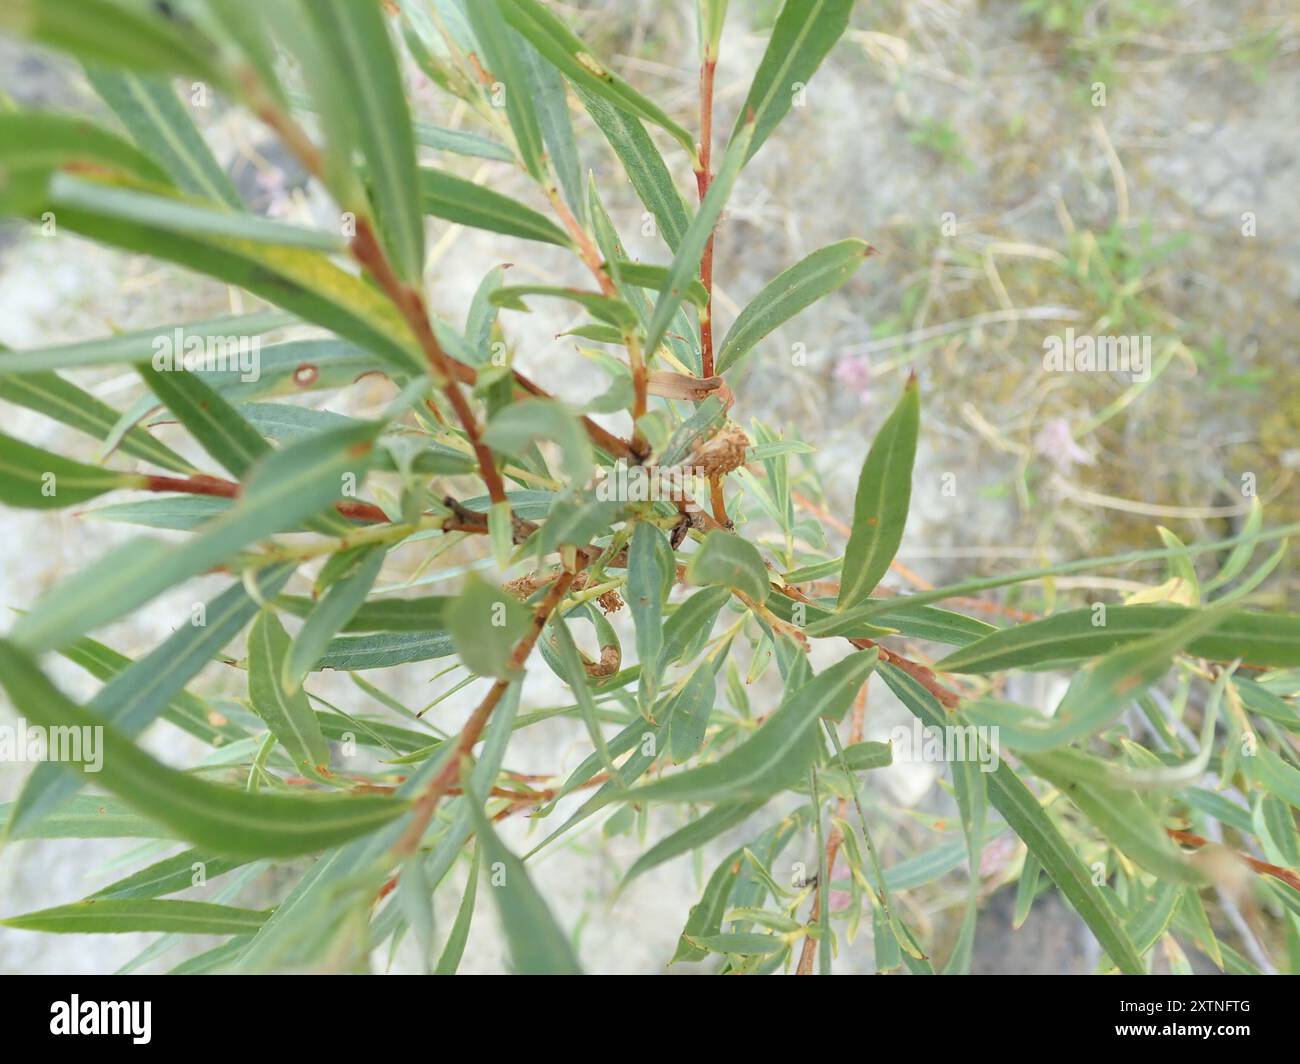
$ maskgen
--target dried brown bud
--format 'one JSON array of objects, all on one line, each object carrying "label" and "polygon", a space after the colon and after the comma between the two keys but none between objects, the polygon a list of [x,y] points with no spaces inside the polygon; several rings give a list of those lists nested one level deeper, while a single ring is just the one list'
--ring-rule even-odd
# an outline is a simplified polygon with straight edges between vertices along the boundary
[{"label": "dried brown bud", "polygon": [[530,575],[510,580],[503,585],[504,591],[521,600],[526,600],[530,597],[542,586],[542,582],[535,576]]},{"label": "dried brown bud", "polygon": [[733,423],[728,423],[715,435],[696,449],[690,461],[691,464],[701,469],[705,475],[711,478],[724,475],[744,464],[746,451],[751,442],[743,429]]},{"label": "dried brown bud", "polygon": [[584,669],[589,676],[596,677],[604,677],[614,675],[618,671],[621,664],[621,656],[617,647],[611,646],[601,647],[600,662],[594,663],[584,657]]}]

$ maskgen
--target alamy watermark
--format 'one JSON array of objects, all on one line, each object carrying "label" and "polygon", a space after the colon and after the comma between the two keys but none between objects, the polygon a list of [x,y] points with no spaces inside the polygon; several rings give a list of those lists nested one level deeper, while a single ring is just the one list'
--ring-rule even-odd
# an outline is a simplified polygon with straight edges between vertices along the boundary
[{"label": "alamy watermark", "polygon": [[890,737],[894,763],[907,762],[978,762],[982,772],[995,772],[1000,763],[999,727],[995,726],[967,725],[928,726],[914,719],[910,725],[898,725],[891,730]]},{"label": "alamy watermark", "polygon": [[97,1035],[130,1036],[134,1044],[148,1044],[151,1039],[151,1001],[82,1001],[78,994],[72,994],[69,1001],[59,1000],[52,1003],[49,1029],[52,1035]]},{"label": "alamy watermark", "polygon": [[171,334],[159,334],[152,342],[152,367],[159,372],[190,371],[212,371],[226,373],[238,373],[242,382],[254,382],[260,378],[260,338],[255,336],[225,335],[201,335],[187,332],[178,326]]},{"label": "alamy watermark", "polygon": [[1076,336],[1072,328],[1066,328],[1064,336],[1052,335],[1043,340],[1043,369],[1052,372],[1093,372],[1128,373],[1133,381],[1146,382],[1151,378],[1151,336]]},{"label": "alamy watermark", "polygon": [[103,726],[52,726],[30,725],[21,717],[17,725],[0,725],[0,762],[26,763],[31,762],[60,762],[81,764],[87,772],[98,773],[103,767]]},{"label": "alamy watermark", "polygon": [[689,506],[693,505],[694,494],[700,490],[702,485],[707,488],[707,474],[704,469],[691,466],[631,466],[622,458],[612,467],[599,467],[595,489],[596,498],[601,501],[633,502],[686,501]]}]

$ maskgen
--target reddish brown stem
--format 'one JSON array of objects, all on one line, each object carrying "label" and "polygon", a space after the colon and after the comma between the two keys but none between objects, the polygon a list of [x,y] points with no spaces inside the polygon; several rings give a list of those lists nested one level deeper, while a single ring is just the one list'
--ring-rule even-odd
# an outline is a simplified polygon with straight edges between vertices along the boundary
[{"label": "reddish brown stem", "polygon": [[[309,173],[324,183],[326,178],[322,156],[317,148],[289,114],[269,99],[252,68],[244,68],[238,73],[244,91],[256,113],[280,138]],[[589,437],[595,445],[612,456],[639,464],[647,457],[647,451],[606,431],[588,418],[584,417],[582,423]],[[454,361],[432,339],[447,367],[447,375],[464,384],[473,385],[478,377],[473,367]],[[542,398],[551,398],[547,392],[518,372],[514,372],[515,384],[530,394]],[[426,349],[431,333],[421,299],[417,314],[423,321],[423,326],[416,326],[417,333],[424,333],[423,343]],[[379,250],[367,226],[365,238],[359,225],[358,236],[369,240],[368,255]],[[409,316],[411,309],[406,298],[394,300],[405,316]],[[390,286],[384,286],[391,299],[395,290]]]},{"label": "reddish brown stem", "polygon": [[[588,418],[584,417],[580,420],[590,440],[599,448],[614,458],[622,458],[632,464],[641,464],[650,453],[644,445],[636,446],[606,430]],[[514,375],[516,385],[533,396],[540,398],[551,398],[551,394],[517,371]],[[458,378],[472,385],[478,376],[473,368],[456,362]]]},{"label": "reddish brown stem", "polygon": [[556,188],[547,188],[547,195],[562,223],[574,241],[579,255],[600,286],[603,295],[613,298],[617,296],[617,290],[608,272],[604,267],[604,258],[590,235],[578,221]]},{"label": "reddish brown stem", "polygon": [[[604,258],[591,236],[574,215],[556,188],[552,187],[545,190],[557,215],[572,239],[580,257],[597,282],[604,296],[615,299],[618,295],[617,288],[605,265]],[[645,360],[634,339],[628,336],[627,346],[634,389],[634,398],[631,413],[633,424],[631,447],[641,461],[650,450],[636,425],[646,411],[647,379]]]},{"label": "reddish brown stem", "polygon": [[[716,57],[706,52],[700,67],[700,122],[699,167],[695,172],[699,199],[702,204],[712,181],[711,160],[713,104]],[[715,232],[711,232],[701,257],[700,275],[707,297],[700,319],[702,377],[708,378],[714,376],[714,358],[712,320],[713,302],[713,269]],[[710,492],[714,518],[724,527],[730,527],[731,523],[726,513],[724,493],[721,478],[713,475],[710,479]]]},{"label": "reddish brown stem", "polygon": [[[156,475],[149,475],[143,485],[146,490],[158,492],[173,492],[230,498],[238,498],[242,487],[239,483],[205,475],[198,475],[187,478]],[[335,504],[337,512],[350,519],[376,524],[389,523],[389,518],[382,509],[371,503],[355,501],[340,501]]]},{"label": "reddish brown stem", "polygon": [[[894,665],[908,674],[924,687],[948,710],[954,710],[960,701],[960,696],[940,683],[931,669],[884,647],[869,639],[857,639],[850,638],[849,642],[859,649],[879,648],[879,661]],[[808,603],[809,598],[796,588],[783,584],[778,589],[780,593],[797,601]]]},{"label": "reddish brown stem", "polygon": [[[716,59],[706,55],[701,65],[700,78],[700,124],[701,132],[699,150],[700,165],[696,175],[699,200],[703,202],[712,180],[711,155],[714,79],[716,67]],[[712,377],[714,372],[714,362],[712,332],[712,305],[714,237],[711,233],[702,255],[700,272],[701,280],[708,295],[701,322],[702,377]]]},{"label": "reddish brown stem", "polygon": [[[513,681],[503,679],[495,682],[462,729],[452,756],[414,805],[411,822],[394,847],[394,854],[399,857],[409,854],[417,848],[441,798],[455,785],[460,776],[462,760],[469,755],[480,737],[492,713]],[[512,676],[522,670],[550,615],[561,601],[576,576],[576,572],[567,572],[554,583],[534,612],[529,630],[513,649],[507,670]]]},{"label": "reddish brown stem", "polygon": [[415,335],[433,371],[435,381],[441,386],[473,449],[489,496],[494,503],[506,502],[505,487],[491,451],[483,441],[476,417],[461,389],[452,360],[441,347],[432,329],[422,295],[413,287],[403,282],[394,271],[367,220],[359,217],[351,247],[354,256],[370,273],[404,317]]},{"label": "reddish brown stem", "polygon": [[[1296,890],[1300,890],[1300,875],[1295,872],[1257,859],[1246,854],[1231,851],[1240,860],[1257,873],[1274,877],[1286,883]],[[1198,849],[1209,844],[1209,840],[1193,833],[1181,830],[1166,828],[1167,834],[1180,844]]]}]

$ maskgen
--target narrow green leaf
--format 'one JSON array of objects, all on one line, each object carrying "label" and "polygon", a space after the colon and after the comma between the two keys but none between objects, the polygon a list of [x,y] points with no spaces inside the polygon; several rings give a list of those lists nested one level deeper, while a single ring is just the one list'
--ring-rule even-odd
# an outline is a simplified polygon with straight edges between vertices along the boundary
[{"label": "narrow green leaf", "polygon": [[740,879],[740,873],[744,860],[744,847],[739,847],[722,860],[711,875],[700,901],[691,908],[676,950],[669,963],[701,960],[707,957],[707,951],[693,943],[693,939],[718,932],[727,909],[729,900]]},{"label": "narrow green leaf", "polygon": [[[624,284],[660,291],[668,284],[669,268],[664,266],[625,260],[619,260],[612,263],[606,262],[607,268],[616,273],[620,281]],[[700,308],[706,306],[709,300],[709,295],[702,282],[693,279],[687,284],[683,299]]]},{"label": "narrow green leaf", "polygon": [[311,0],[303,9],[314,24],[335,76],[347,84],[347,109],[337,118],[348,126],[351,141],[356,144],[365,163],[366,183],[378,222],[380,238],[398,275],[408,282],[417,284],[422,277],[424,258],[423,226],[418,202],[414,134],[399,67],[380,4],[344,0]]},{"label": "narrow green leaf", "polygon": [[184,494],[172,495],[161,494],[132,502],[101,506],[83,512],[84,516],[97,520],[116,522],[142,527],[178,531],[193,531],[205,523],[226,513],[235,505],[232,499]]},{"label": "narrow green leaf", "polygon": [[[340,630],[344,632],[383,632],[440,633],[446,630],[445,615],[448,605],[455,600],[453,596],[427,596],[416,598],[391,597],[366,601],[345,621]],[[295,616],[306,618],[316,606],[310,598],[282,595],[275,603]]]},{"label": "narrow green leaf", "polygon": [[35,823],[22,827],[12,823],[17,803],[0,803],[0,827],[5,833],[6,840],[118,838],[169,839],[174,835],[167,827],[153,818],[142,816],[127,804],[110,797],[84,795],[75,797],[58,810]]},{"label": "narrow green leaf", "polygon": [[1297,832],[1294,813],[1287,802],[1271,794],[1265,794],[1260,798],[1254,820],[1257,834],[1273,862],[1288,867],[1300,867],[1300,836]]},{"label": "narrow green leaf", "polygon": [[1126,921],[1126,927],[1139,952],[1145,954],[1157,943],[1172,921],[1180,899],[1181,889],[1177,882],[1157,881],[1147,896],[1140,898]]},{"label": "narrow green leaf", "polygon": [[506,112],[525,168],[538,181],[546,181],[545,148],[527,69],[522,52],[506,23],[506,11],[503,0],[483,0],[467,5],[466,12],[487,67],[497,82],[491,88],[493,103],[499,105],[503,93]]},{"label": "narrow green leaf", "polygon": [[1037,775],[1051,782],[1084,812],[1091,824],[1125,854],[1147,871],[1165,881],[1195,883],[1201,882],[1203,877],[1187,862],[1165,833],[1158,817],[1135,792],[1106,785],[1096,777],[1105,771],[1105,764],[1083,751],[1066,748],[1024,757],[1025,764]]},{"label": "narrow green leaf", "polygon": [[182,73],[201,77],[219,87],[227,85],[227,79],[217,60],[219,51],[191,19],[167,18],[151,6],[122,4],[108,0],[10,0],[0,11],[0,30],[15,33],[69,53],[82,60],[156,73]]},{"label": "narrow green leaf", "polygon": [[1173,551],[1168,561],[1168,570],[1171,579],[1177,581],[1177,587],[1184,592],[1189,605],[1196,606],[1201,604],[1201,590],[1194,566],[1184,544],[1173,532],[1162,526],[1157,526],[1157,532],[1163,543]]},{"label": "narrow green leaf", "polygon": [[734,535],[719,531],[712,531],[708,535],[687,564],[687,577],[690,582],[701,585],[724,585],[737,590],[759,604],[766,602],[771,589],[766,568],[759,552],[752,544]]},{"label": "narrow green leaf", "polygon": [[[1255,544],[1248,539],[1234,547],[1222,565],[1217,574],[1202,584],[1201,591],[1206,594],[1229,583],[1241,574],[1249,563],[1255,551]],[[1242,532],[1249,536],[1257,533],[1262,526],[1263,508],[1257,496],[1252,499],[1250,514],[1242,527]]]},{"label": "narrow green leaf", "polygon": [[185,934],[246,934],[256,931],[267,918],[268,913],[201,902],[145,899],[87,900],[0,920],[0,924],[14,929],[40,931],[48,933],[112,934],[134,932],[165,932]]},{"label": "narrow green leaf", "polygon": [[426,631],[383,632],[371,635],[341,636],[332,641],[314,668],[341,671],[356,671],[392,667],[396,665],[447,657],[457,653],[456,643],[448,630]]},{"label": "narrow green leaf", "polygon": [[106,168],[152,182],[169,184],[168,175],[156,162],[129,142],[86,118],[54,112],[22,110],[0,113],[0,163],[8,172],[43,171],[47,176],[55,169],[77,163]]},{"label": "narrow green leaf", "polygon": [[145,478],[140,475],[105,469],[67,459],[0,433],[0,504],[27,509],[50,509],[63,508],[85,502],[112,490],[145,486]]},{"label": "narrow green leaf", "polygon": [[730,598],[730,589],[723,587],[712,587],[697,592],[676,608],[663,624],[662,661],[667,665],[690,657],[702,644],[711,632],[721,609]]},{"label": "narrow green leaf", "polygon": [[[259,605],[242,582],[229,588],[209,602],[156,648],[135,662],[98,647],[93,661],[87,654],[69,652],[69,656],[106,682],[86,707],[129,738],[142,733],[160,714],[183,722],[190,716],[207,717],[201,702],[184,692],[185,686],[231,642],[256,614]],[[51,819],[84,780],[79,774],[50,761],[37,766],[21,792],[14,811],[12,829],[17,832],[38,821]],[[252,587],[259,596],[274,596],[289,578],[293,567],[282,566],[262,572]]]},{"label": "narrow green leaf", "polygon": [[1012,925],[1013,929],[1019,929],[1027,919],[1037,894],[1040,875],[1042,868],[1041,864],[1033,853],[1029,851],[1026,855],[1018,883]]},{"label": "narrow green leaf", "polygon": [[783,937],[758,933],[747,933],[735,932],[708,936],[685,936],[689,943],[709,952],[746,955],[763,955],[775,953],[790,947]]},{"label": "narrow green leaf", "polygon": [[[170,340],[178,334],[205,340],[212,337],[230,337],[237,344],[240,337],[253,338],[291,323],[296,319],[286,312],[272,310],[243,315],[226,316],[202,321],[157,327],[64,345],[5,353],[0,359],[0,367],[8,374],[42,373],[50,370],[81,368],[91,366],[136,363],[159,351],[159,336]],[[306,353],[300,345],[276,345],[294,349],[300,356]],[[293,366],[313,361],[305,357],[298,357]],[[264,358],[263,369],[269,369],[268,359]],[[263,354],[267,356],[277,349],[272,348]]]},{"label": "narrow green leaf", "polygon": [[605,739],[599,720],[599,712],[590,690],[582,660],[577,647],[563,618],[557,618],[550,626],[562,671],[562,676],[573,691],[589,736],[597,755],[611,779],[620,780],[619,772]]},{"label": "narrow green leaf", "polygon": [[461,592],[446,610],[447,627],[462,663],[477,675],[502,679],[509,675],[514,648],[532,623],[532,612],[510,593],[472,573]]},{"label": "narrow green leaf", "polygon": [[303,680],[327,652],[330,642],[347,624],[364,602],[380,572],[386,555],[386,546],[379,544],[360,549],[349,570],[331,585],[325,594],[306,617],[303,625],[283,659],[279,679],[284,692],[299,691]]},{"label": "narrow green leaf", "polygon": [[[941,671],[957,673],[986,673],[1015,668],[1056,667],[1109,653],[1125,645],[1165,632],[1197,614],[1196,609],[1163,605],[1108,606],[1065,611],[1044,619],[993,632],[942,659],[936,666]],[[1245,664],[1285,668],[1300,665],[1300,615],[1234,611],[1221,615],[1212,629],[1187,642],[1187,653],[1224,662],[1241,658]]]},{"label": "narrow green leaf", "polygon": [[620,159],[638,197],[653,217],[656,229],[671,251],[676,251],[685,235],[690,220],[683,200],[659,151],[639,120],[633,115],[609,103],[578,85],[576,89],[577,95]]},{"label": "narrow green leaf", "polygon": [[581,974],[581,969],[567,936],[559,926],[549,908],[534,886],[523,863],[503,845],[478,804],[473,802],[468,804],[490,874],[489,885],[500,914],[514,972],[525,975],[566,975]]},{"label": "narrow green leaf", "polygon": [[480,861],[480,854],[477,847],[471,856],[469,876],[456,917],[434,971],[437,975],[451,975],[456,973],[466,946],[475,908]]},{"label": "narrow green leaf", "polygon": [[858,611],[851,610],[840,613],[815,603],[806,603],[792,599],[780,593],[775,593],[769,597],[769,607],[775,615],[784,620],[802,627],[809,636],[820,638],[831,636],[844,636],[850,638],[868,638],[875,639],[902,631],[902,626],[881,627],[869,624],[858,619]]},{"label": "narrow green leaf", "polygon": [[914,377],[908,384],[901,399],[874,439],[860,474],[855,501],[851,535],[846,549],[837,607],[840,611],[849,610],[867,598],[887,571],[900,545],[909,508],[920,417],[919,391]]},{"label": "narrow green leaf", "polygon": [[756,153],[794,104],[796,97],[801,97],[822,61],[846,30],[854,0],[785,0],[772,32],[768,45],[739,114],[733,141],[748,115],[752,115],[755,131],[745,156],[745,162]]},{"label": "narrow green leaf", "polygon": [[957,941],[944,967],[944,974],[970,974],[972,953],[975,946],[975,925],[979,915],[980,883],[980,859],[984,851],[984,820],[988,812],[988,788],[984,778],[984,765],[967,751],[966,757],[950,762],[949,767],[953,775],[953,792],[957,797],[957,808],[962,820],[962,835],[966,835],[967,887],[966,915],[962,917],[962,925],[957,934]]},{"label": "narrow green leaf", "polygon": [[873,249],[862,240],[849,239],[825,247],[811,254],[770,281],[738,316],[719,348],[716,361],[716,373],[722,373],[736,365],[764,338],[800,312],[848,282]]},{"label": "narrow green leaf", "polygon": [[[109,437],[119,419],[119,412],[51,370],[17,375],[0,374],[0,393],[5,401],[15,403],[54,419],[102,442]],[[188,475],[194,471],[190,463],[141,428],[133,426],[121,437],[116,449],[175,473]],[[0,354],[0,370],[4,369],[4,359]]]},{"label": "narrow green leaf", "polygon": [[[557,17],[536,0],[499,0],[500,6],[510,24],[534,46],[540,54],[572,81],[624,111],[660,126],[693,155],[696,148],[690,133],[596,58],[588,46]],[[471,12],[480,5],[472,4]]]},{"label": "narrow green leaf", "polygon": [[150,364],[140,363],[136,369],[150,389],[205,450],[236,478],[241,478],[256,461],[272,450],[261,435],[216,391],[195,374],[173,370],[161,372]]},{"label": "narrow green leaf", "polygon": [[1185,889],[1181,891],[1182,902],[1179,914],[1187,926],[1189,936],[1197,945],[1216,965],[1220,971],[1224,971],[1224,958],[1218,941],[1212,929],[1202,899],[1195,889]]},{"label": "narrow green leaf", "polygon": [[542,214],[508,197],[457,176],[425,166],[420,168],[418,174],[421,210],[426,214],[475,228],[564,247],[572,246],[567,234]]},{"label": "narrow green leaf", "polygon": [[[1173,657],[1198,635],[1214,627],[1224,614],[1222,607],[1192,612],[1178,623],[1155,634],[1124,645],[1091,663],[1076,674],[1052,718],[1017,713],[1016,718],[1008,721],[1008,740],[1025,752],[1049,750],[1099,731],[1120,716],[1127,706],[1168,671]],[[997,707],[996,703],[982,701],[972,706],[971,711],[988,715],[980,706]]]},{"label": "narrow green leaf", "polygon": [[983,621],[950,611],[928,606],[901,606],[895,610],[879,615],[879,619],[886,625],[909,637],[958,646],[966,645],[998,630],[993,626]]},{"label": "narrow green leaf", "polygon": [[888,743],[865,741],[849,745],[843,749],[844,762],[851,771],[861,771],[887,767],[892,764],[892,746]]},{"label": "narrow green leaf", "polygon": [[417,144],[434,149],[449,151],[460,155],[509,162],[514,161],[514,155],[508,147],[498,142],[471,132],[434,126],[418,122],[413,125]]},{"label": "narrow green leaf", "polygon": [[647,522],[636,522],[628,552],[628,574],[627,597],[635,628],[637,653],[640,665],[639,698],[643,715],[647,714],[650,705],[657,696],[661,670],[659,666],[663,643],[663,606],[669,575],[664,572],[663,534],[655,527]]},{"label": "narrow green leaf", "polygon": [[657,843],[636,860],[624,876],[620,890],[636,877],[665,862],[683,854],[694,852],[707,842],[744,821],[766,803],[763,799],[745,802],[719,804],[681,829]]},{"label": "narrow green leaf", "polygon": [[806,766],[804,755],[811,756],[815,748],[805,742],[816,730],[818,717],[841,717],[877,663],[876,649],[852,654],[787,695],[781,707],[746,741],[714,762],[689,769],[628,791],[626,800],[731,802],[765,797],[788,787],[801,776]]},{"label": "narrow green leaf", "polygon": [[716,61],[718,54],[719,44],[727,12],[728,0],[699,0],[697,8],[698,29],[701,51],[705,61]]},{"label": "narrow green leaf", "polygon": [[[122,219],[108,212],[54,198],[51,204],[62,227],[116,248],[157,257],[241,287],[378,354],[392,366],[406,373],[421,373],[425,368],[412,335],[396,309],[384,295],[364,280],[343,270],[321,251],[259,243],[243,238],[181,232],[145,218]],[[54,366],[38,363],[35,368],[46,369]]]},{"label": "narrow green leaf", "polygon": [[248,692],[250,705],[301,769],[313,773],[329,767],[330,752],[306,695],[297,684],[289,694],[282,680],[290,647],[289,637],[273,611],[268,609],[260,612],[249,633],[248,658]]},{"label": "narrow green leaf", "polygon": [[150,540],[132,540],[57,587],[13,628],[12,638],[31,652],[62,645],[126,613],[187,578],[220,564],[251,542],[293,525],[331,505],[348,483],[359,483],[367,467],[380,424],[364,423],[295,444],[267,456],[251,471],[239,503],[186,542],[162,545]]},{"label": "narrow green leaf", "polygon": [[138,146],[160,165],[182,190],[237,210],[244,209],[234,186],[214,156],[166,77],[146,77],[130,72],[89,65],[86,70],[90,83],[122,123]]},{"label": "narrow green leaf", "polygon": [[[987,784],[990,801],[1038,860],[1064,896],[1089,927],[1112,960],[1127,974],[1144,974],[1145,969],[1140,956],[1106,897],[1093,882],[1091,872],[1043,810],[1038,800],[1004,761],[989,776]],[[920,683],[893,665],[885,664],[879,670],[886,683],[905,706],[926,725],[942,728],[950,722],[950,715]]]},{"label": "narrow green leaf", "polygon": [[698,664],[684,683],[673,695],[674,702],[669,732],[670,756],[675,763],[680,764],[695,756],[703,746],[715,699],[715,677],[713,664],[706,660]]},{"label": "narrow green leaf", "polygon": [[482,363],[490,362],[493,356],[492,333],[499,316],[499,306],[492,301],[492,295],[503,286],[507,265],[495,267],[486,274],[475,293],[467,315],[465,330],[466,344],[475,361]]},{"label": "narrow green leaf", "polygon": [[1300,809],[1300,772],[1266,746],[1260,745],[1253,756],[1243,757],[1242,763],[1247,776],[1258,786],[1296,809]]},{"label": "narrow green leaf", "polygon": [[491,296],[492,302],[500,306],[528,312],[528,307],[524,300],[525,296],[544,296],[565,299],[579,303],[595,317],[625,330],[635,327],[636,315],[632,308],[621,299],[578,288],[546,285],[522,285],[500,287]]},{"label": "narrow green leaf", "polygon": [[85,212],[112,222],[158,227],[178,238],[242,241],[252,247],[298,248],[333,253],[343,251],[342,238],[326,231],[282,223],[256,215],[233,212],[187,201],[172,194],[126,188],[85,180],[62,172],[52,175],[48,194],[59,211]]},{"label": "narrow green leaf", "polygon": [[245,864],[242,859],[219,856],[200,849],[188,849],[180,853],[152,864],[95,892],[88,900],[112,899],[117,900],[155,898],[203,884]]},{"label": "narrow green leaf", "polygon": [[656,352],[674,318],[691,282],[698,277],[701,256],[727,201],[744,162],[754,131],[753,122],[744,122],[733,137],[697,213],[691,221],[674,256],[665,284],[656,303],[647,331],[645,348],[648,355]]},{"label": "narrow green leaf", "polygon": [[[252,794],[206,782],[166,766],[142,751],[100,718],[73,703],[42,674],[29,656],[9,641],[0,639],[0,684],[28,719],[45,727],[102,728],[100,746],[103,756],[101,770],[90,774],[96,782],[198,845],[227,856],[282,857],[313,852],[373,831],[402,814],[408,808],[406,801],[377,795],[347,796],[290,796],[275,794]],[[85,773],[89,766],[80,762],[75,766]]]},{"label": "narrow green leaf", "polygon": [[586,210],[583,197],[582,172],[567,96],[565,82],[558,70],[544,59],[536,49],[524,40],[519,50],[531,87],[539,126],[551,164],[555,171],[568,204],[576,217],[582,219]]}]

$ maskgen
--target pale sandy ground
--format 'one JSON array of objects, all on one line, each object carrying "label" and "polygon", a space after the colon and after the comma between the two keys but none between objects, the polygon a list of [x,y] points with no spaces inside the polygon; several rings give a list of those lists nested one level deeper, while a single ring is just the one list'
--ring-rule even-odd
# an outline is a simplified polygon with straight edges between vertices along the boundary
[{"label": "pale sandy ground", "polygon": [[[871,239],[897,225],[923,225],[948,210],[1005,239],[1038,239],[1056,224],[1052,196],[1061,190],[1078,212],[1107,209],[1114,191],[1103,151],[1067,98],[1073,91],[1037,52],[1012,36],[1014,4],[905,4],[912,43],[900,85],[868,54],[863,31],[898,30],[898,20],[858,10],[855,35],[843,42],[811,87],[808,106],[795,112],[739,183],[719,245],[719,302],[727,320],[769,277],[816,247],[851,234]],[[1204,236],[1251,208],[1280,232],[1296,232],[1296,121],[1300,98],[1293,39],[1263,88],[1225,76],[1208,83],[1196,57],[1152,68],[1114,97],[1105,117],[1114,145],[1128,165],[1132,207]],[[905,280],[877,260],[848,289],[773,338],[771,363],[760,363],[740,388],[738,412],[796,426],[821,447],[828,488],[841,515],[850,508],[853,475],[908,361],[894,352],[874,360],[869,404],[831,377],[838,356],[871,340],[873,317],[892,312]],[[0,240],[0,341],[15,347],[35,346],[218,313],[228,305],[221,287],[61,236],[46,239],[15,229]],[[662,969],[701,884],[689,859],[662,866],[639,881],[612,908],[603,903],[641,847],[635,837],[601,838],[599,817],[568,846],[556,847],[529,865],[564,926],[580,926],[579,949],[590,970],[651,973]],[[1,515],[0,606],[20,608],[131,532],[62,511],[42,516],[8,511]],[[0,854],[0,910],[7,914],[73,900],[122,873],[114,864],[135,847],[130,842],[28,842]],[[1013,504],[963,492],[961,515],[934,490],[919,489],[902,556],[934,581],[961,575],[954,548],[983,547],[1004,558],[1027,553],[1005,529],[1017,521]],[[461,231],[434,222],[429,234],[438,251],[428,276],[435,308],[459,322],[481,274],[501,261],[517,262],[520,282],[539,276],[583,281],[575,265],[537,246]],[[976,970],[1085,971],[1096,954],[1060,904],[1042,909],[1024,931],[1008,939],[1004,914],[984,921]],[[154,936],[55,937],[0,930],[0,972],[109,972],[138,953]],[[541,305],[531,318],[512,313],[506,322],[523,366],[549,389],[578,400],[599,386],[569,347],[551,338],[570,322]],[[193,602],[221,585],[208,579],[189,585],[97,635],[126,654],[142,652],[165,636]],[[932,414],[918,484],[935,483],[941,470],[973,475],[1002,458],[981,448],[964,424]],[[580,760],[587,742],[576,722],[553,722],[521,734],[509,752],[512,768],[562,773]],[[907,140],[898,115],[918,109],[946,118],[966,139],[973,167],[943,166]],[[73,81],[0,43],[8,90],[20,98],[70,103],[85,97]],[[652,62],[623,62],[624,73],[688,111],[694,76],[692,50],[684,46]],[[762,48],[761,37],[740,33],[729,44],[718,82],[725,130]],[[939,802],[933,768],[900,766],[872,777],[893,809]],[[1233,33],[1235,15],[1274,11],[1269,5],[1192,3],[1180,36],[1195,44]],[[0,405],[5,432],[89,459],[93,448],[26,410]],[[501,971],[503,947],[485,896],[462,970]],[[637,25],[630,53],[655,12],[667,10],[674,41],[692,24],[687,4],[604,4],[604,9]],[[411,665],[370,677],[416,705],[429,697],[431,668]],[[252,132],[237,115],[200,115],[223,159],[233,159]],[[1293,240],[1280,242],[1273,282],[1283,303],[1300,297],[1300,260]],[[661,250],[635,237],[639,209],[623,188],[610,196],[613,213],[636,252],[661,259]],[[907,714],[875,684],[867,737],[882,738]],[[527,705],[567,702],[563,686],[544,668],[529,681]],[[100,373],[96,390],[120,407],[138,393],[130,374]],[[195,753],[184,737],[161,726],[147,744],[178,764]],[[836,970],[870,969],[868,934],[842,952]],[[474,703],[473,688],[439,708],[439,724],[452,729]],[[448,928],[460,898],[450,883],[435,896],[439,927]],[[84,698],[94,685],[74,668],[54,667],[69,693]],[[965,399],[952,368],[922,362],[923,374],[943,375],[955,387],[938,410]],[[24,770],[0,764],[0,799],[16,793]],[[346,701],[356,690],[339,678],[323,678],[318,693]],[[780,354],[801,342],[813,356],[807,369],[790,369]],[[235,693],[234,676],[214,674],[199,683],[204,692]],[[814,860],[812,839],[795,841],[782,861]],[[519,819],[502,828],[507,841],[518,849],[531,827]],[[609,173],[609,158],[584,137],[588,165]],[[151,968],[163,970],[204,945],[188,943]],[[1024,131],[1008,141],[1001,132],[1009,115],[1023,115]],[[266,904],[277,896],[266,884],[244,901]],[[1224,303],[1243,300],[1252,283],[1245,277]],[[1277,356],[1294,371],[1294,346],[1286,343]],[[744,23],[746,4],[734,4],[733,25]],[[413,959],[403,950],[394,969],[408,970]],[[819,648],[818,668],[840,652]],[[984,337],[975,333],[968,349],[979,355]],[[735,842],[708,847],[712,861]],[[521,182],[501,189],[526,198]],[[671,825],[655,823],[652,841]],[[939,306],[928,321],[947,320]]]}]

